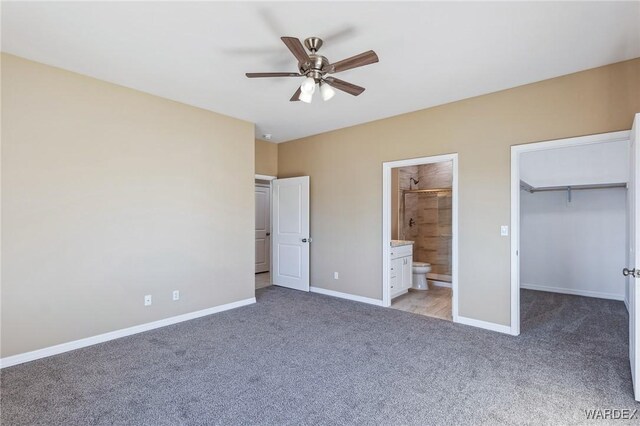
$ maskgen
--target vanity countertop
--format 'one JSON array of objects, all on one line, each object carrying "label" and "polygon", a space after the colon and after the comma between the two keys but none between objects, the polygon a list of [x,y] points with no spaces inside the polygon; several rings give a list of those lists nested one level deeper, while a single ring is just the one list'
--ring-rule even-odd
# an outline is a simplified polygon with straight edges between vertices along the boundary
[{"label": "vanity countertop", "polygon": [[391,240],[391,247],[396,247],[408,245],[413,245],[414,243],[414,241],[402,240]]}]

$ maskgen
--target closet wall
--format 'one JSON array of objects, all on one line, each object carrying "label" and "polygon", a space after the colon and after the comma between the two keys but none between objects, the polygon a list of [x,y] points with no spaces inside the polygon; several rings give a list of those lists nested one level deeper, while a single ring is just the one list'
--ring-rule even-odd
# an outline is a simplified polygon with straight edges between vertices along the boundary
[{"label": "closet wall", "polygon": [[521,287],[525,288],[621,300],[625,299],[625,280],[620,271],[624,266],[626,239],[626,188],[607,189],[572,191],[570,203],[565,191],[530,193],[521,190]]}]

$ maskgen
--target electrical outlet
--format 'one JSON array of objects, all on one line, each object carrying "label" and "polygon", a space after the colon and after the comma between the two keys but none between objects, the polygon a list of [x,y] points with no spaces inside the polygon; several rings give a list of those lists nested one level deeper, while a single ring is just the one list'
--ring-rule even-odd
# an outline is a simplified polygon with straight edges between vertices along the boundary
[{"label": "electrical outlet", "polygon": [[173,301],[175,301],[179,300],[180,297],[179,290],[174,290],[172,295]]},{"label": "electrical outlet", "polygon": [[509,234],[509,227],[507,225],[503,225],[500,227],[501,235],[502,236],[508,236]]},{"label": "electrical outlet", "polygon": [[145,295],[144,300],[144,306],[150,306],[152,303],[152,296],[150,295]]},{"label": "electrical outlet", "polygon": [[337,280],[339,279],[339,274],[338,272],[334,272],[334,279]]}]

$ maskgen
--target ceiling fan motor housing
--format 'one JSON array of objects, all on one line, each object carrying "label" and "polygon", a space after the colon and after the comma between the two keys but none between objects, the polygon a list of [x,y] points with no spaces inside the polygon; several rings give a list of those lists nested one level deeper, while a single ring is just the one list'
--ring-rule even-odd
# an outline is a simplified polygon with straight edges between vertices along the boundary
[{"label": "ceiling fan motor housing", "polygon": [[315,53],[319,50],[323,44],[322,38],[314,37],[310,37],[304,40],[304,43],[307,49],[311,52],[309,55],[309,61],[299,62],[299,69],[300,73],[308,77],[310,77],[319,82],[328,71],[330,63],[326,57]]},{"label": "ceiling fan motor housing", "polygon": [[299,69],[301,74],[311,77],[317,80],[321,79],[327,72],[330,64],[327,58],[323,56],[314,54],[310,54],[309,57],[310,61],[302,63],[303,62],[299,63]]}]

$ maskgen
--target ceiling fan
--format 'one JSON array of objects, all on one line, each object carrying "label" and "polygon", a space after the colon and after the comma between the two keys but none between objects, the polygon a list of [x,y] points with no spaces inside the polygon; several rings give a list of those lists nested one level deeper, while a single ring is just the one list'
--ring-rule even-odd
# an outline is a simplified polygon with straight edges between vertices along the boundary
[{"label": "ceiling fan", "polygon": [[317,37],[310,37],[304,40],[304,44],[311,54],[307,52],[298,38],[290,37],[280,37],[298,61],[299,73],[279,72],[257,73],[245,73],[248,78],[273,77],[306,77],[290,101],[302,101],[310,104],[317,85],[324,101],[331,99],[335,93],[332,87],[355,96],[359,95],[366,89],[328,75],[378,62],[378,58],[375,52],[371,50],[337,62],[332,63],[324,56],[317,54],[324,41]]}]

